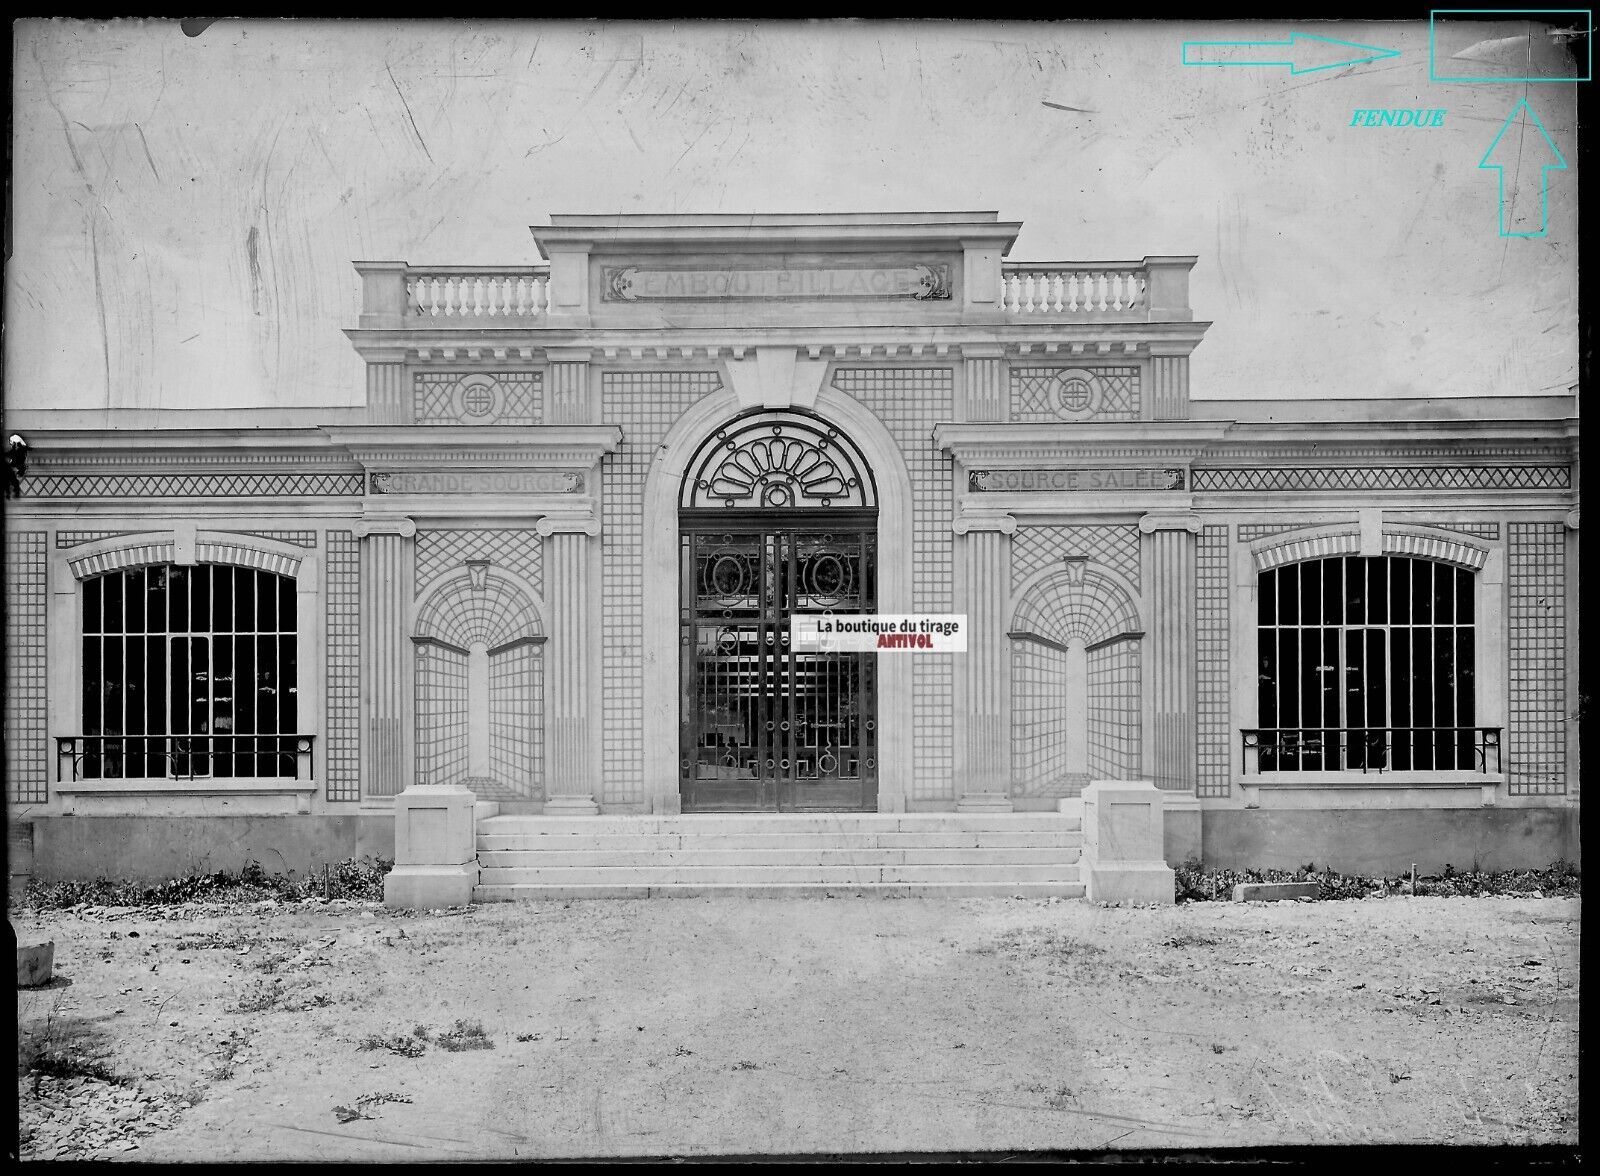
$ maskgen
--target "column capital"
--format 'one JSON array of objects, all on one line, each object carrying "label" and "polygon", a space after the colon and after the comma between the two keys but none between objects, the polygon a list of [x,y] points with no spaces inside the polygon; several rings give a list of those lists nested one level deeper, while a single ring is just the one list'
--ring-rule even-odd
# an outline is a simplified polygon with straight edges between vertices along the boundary
[{"label": "column capital", "polygon": [[1016,519],[1008,513],[994,512],[965,511],[958,514],[952,524],[953,532],[958,535],[965,535],[975,531],[997,531],[1007,535],[1015,534],[1017,527]]},{"label": "column capital", "polygon": [[601,521],[591,515],[546,515],[540,519],[536,525],[537,532],[543,537],[549,537],[554,534],[582,534],[595,537],[601,533]]},{"label": "column capital", "polygon": [[417,529],[415,521],[408,516],[375,516],[360,519],[353,525],[352,529],[358,538],[366,538],[375,535],[393,534],[405,538],[414,538]]},{"label": "column capital", "polygon": [[1580,529],[1580,508],[1575,508],[1566,513],[1564,520],[1565,528],[1576,531]]},{"label": "column capital", "polygon": [[1198,534],[1203,523],[1196,514],[1189,512],[1173,512],[1151,511],[1141,516],[1138,526],[1141,533],[1152,534],[1158,531],[1183,530],[1193,534]]}]

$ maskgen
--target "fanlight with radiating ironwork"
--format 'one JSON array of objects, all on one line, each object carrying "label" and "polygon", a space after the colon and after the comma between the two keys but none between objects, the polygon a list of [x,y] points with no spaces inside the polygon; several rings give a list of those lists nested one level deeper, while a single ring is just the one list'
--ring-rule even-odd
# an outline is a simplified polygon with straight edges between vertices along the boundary
[{"label": "fanlight with radiating ironwork", "polygon": [[794,412],[761,412],[732,421],[701,445],[688,466],[681,503],[684,508],[713,507],[762,509],[867,508],[875,506],[875,490],[869,468],[856,446],[837,430],[817,418]]}]

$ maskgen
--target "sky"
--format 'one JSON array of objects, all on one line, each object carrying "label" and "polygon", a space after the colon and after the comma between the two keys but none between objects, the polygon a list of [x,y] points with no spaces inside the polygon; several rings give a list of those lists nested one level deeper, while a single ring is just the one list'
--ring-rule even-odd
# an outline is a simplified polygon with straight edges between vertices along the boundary
[{"label": "sky", "polygon": [[[529,229],[555,213],[990,210],[1023,223],[1012,261],[1123,260],[1158,254],[1197,254],[1190,303],[1211,326],[1191,365],[1197,399],[1561,395],[1578,382],[1576,85],[1557,82],[1430,82],[1427,22],[514,22],[220,21],[189,37],[175,21],[27,21],[14,24],[11,257],[7,267],[6,396],[9,407],[288,407],[361,403],[363,367],[343,334],[360,312],[355,260],[511,265],[539,260]],[[1282,42],[1298,31],[1400,51],[1370,64],[1296,72],[1283,65],[1186,66],[1184,42]],[[1350,126],[1363,109],[1444,110],[1442,127]],[[1256,50],[1205,46],[1191,56],[1246,62]],[[1502,236],[1501,174],[1513,230],[1547,229],[1544,236]],[[1523,99],[1494,159],[1505,172],[1479,166]],[[1567,168],[1543,171],[1552,160],[1530,110]]]}]

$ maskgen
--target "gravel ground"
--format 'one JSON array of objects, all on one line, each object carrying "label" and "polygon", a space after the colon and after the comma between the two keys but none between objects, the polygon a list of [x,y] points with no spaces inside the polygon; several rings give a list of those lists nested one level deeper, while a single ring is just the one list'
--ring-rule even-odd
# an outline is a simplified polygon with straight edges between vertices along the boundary
[{"label": "gravel ground", "polygon": [[445,913],[398,913],[354,903],[12,912],[19,932],[41,931],[56,940],[56,986],[18,993],[20,1044],[47,1042],[80,1077],[18,1073],[21,1159],[226,1160],[416,1160],[591,1156],[1177,1148],[1207,1150],[1288,1144],[1439,1143],[1577,1145],[1579,899],[1395,898],[1323,903],[1199,904],[1126,911],[1061,900],[842,897],[498,904]]}]

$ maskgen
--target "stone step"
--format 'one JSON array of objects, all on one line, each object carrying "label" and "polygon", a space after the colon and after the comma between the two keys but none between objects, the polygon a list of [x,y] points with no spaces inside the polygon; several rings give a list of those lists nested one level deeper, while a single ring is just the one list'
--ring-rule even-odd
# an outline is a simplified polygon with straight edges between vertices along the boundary
[{"label": "stone step", "polygon": [[1079,881],[1053,882],[915,882],[835,884],[831,883],[751,883],[725,884],[698,882],[641,885],[608,883],[576,884],[480,884],[473,893],[476,902],[540,900],[616,899],[731,897],[754,898],[841,898],[884,895],[904,897],[950,898],[985,897],[1044,897],[1083,898],[1086,887]]},{"label": "stone step", "polygon": [[542,830],[536,833],[490,833],[480,826],[475,845],[479,853],[502,851],[668,851],[702,846],[726,850],[819,849],[1013,849],[1036,848],[1075,849],[1083,843],[1078,829],[1051,829],[1004,831],[975,830],[840,832],[720,832],[590,833],[579,830]]},{"label": "stone step", "polygon": [[683,866],[790,866],[1009,865],[1044,865],[1077,863],[1080,851],[1075,847],[976,848],[971,846],[927,848],[875,847],[791,847],[783,845],[755,847],[731,847],[697,838],[691,845],[669,847],[557,849],[516,847],[479,851],[479,864],[486,869],[515,868]]},{"label": "stone step", "polygon": [[478,821],[478,834],[500,836],[568,833],[615,834],[675,833],[720,836],[731,833],[814,832],[1018,832],[1032,830],[1066,831],[1080,828],[1078,817],[1055,812],[1025,812],[1021,813],[919,813],[915,814],[869,813],[775,814],[744,813],[677,815],[625,814],[573,817],[501,815]]},{"label": "stone step", "polygon": [[801,883],[827,885],[962,882],[1001,884],[1079,882],[1079,866],[1075,863],[1005,865],[899,864],[843,865],[769,865],[745,863],[712,866],[689,865],[530,867],[487,868],[481,871],[478,888],[525,885],[616,885],[651,886],[700,883],[744,886],[774,883]]}]

